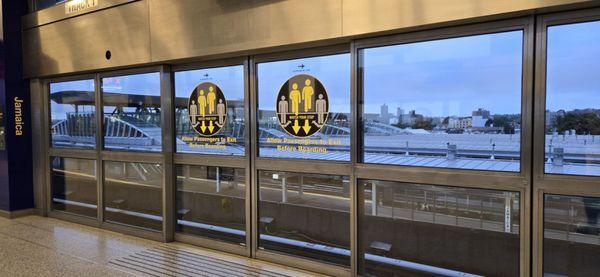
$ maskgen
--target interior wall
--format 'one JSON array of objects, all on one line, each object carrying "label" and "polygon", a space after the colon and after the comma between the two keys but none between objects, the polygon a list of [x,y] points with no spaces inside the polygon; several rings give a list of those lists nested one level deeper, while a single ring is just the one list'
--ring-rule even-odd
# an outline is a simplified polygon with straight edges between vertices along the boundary
[{"label": "interior wall", "polygon": [[[339,42],[348,42],[354,38],[451,24],[515,16],[550,11],[554,9],[575,8],[595,4],[588,0],[515,0],[495,1],[473,0],[442,1],[436,0],[196,0],[105,0],[98,6],[72,14],[65,14],[64,4],[39,11],[23,17],[24,64],[26,77],[37,77],[180,60],[210,58],[293,48],[303,48]],[[106,55],[108,50],[112,54],[109,60]]]}]

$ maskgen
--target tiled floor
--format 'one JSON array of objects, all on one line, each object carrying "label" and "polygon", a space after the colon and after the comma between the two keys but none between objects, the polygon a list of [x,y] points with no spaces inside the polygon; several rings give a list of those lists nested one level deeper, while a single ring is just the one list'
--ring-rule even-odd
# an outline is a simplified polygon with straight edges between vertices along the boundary
[{"label": "tiled floor", "polygon": [[178,243],[160,243],[54,219],[35,216],[30,216],[11,220],[0,218],[0,276],[174,276],[316,276],[313,274],[246,258],[193,247]]}]

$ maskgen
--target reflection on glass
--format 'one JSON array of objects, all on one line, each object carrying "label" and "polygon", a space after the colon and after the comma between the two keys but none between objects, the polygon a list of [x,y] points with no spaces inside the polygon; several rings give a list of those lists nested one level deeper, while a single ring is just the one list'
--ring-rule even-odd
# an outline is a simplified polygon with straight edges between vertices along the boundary
[{"label": "reflection on glass", "polygon": [[597,94],[600,89],[600,80],[596,73],[600,71],[600,21],[548,27],[547,38],[547,68],[545,134],[545,172],[553,174],[567,174],[600,176],[600,99]]},{"label": "reflection on glass", "polygon": [[162,186],[163,170],[161,164],[137,163],[104,161],[104,172],[105,176],[104,185],[104,198],[105,210],[104,217],[106,221],[115,222],[155,230],[162,230]]},{"label": "reflection on glass", "polygon": [[244,169],[185,165],[177,165],[177,230],[181,232],[245,245],[245,193],[246,189]]},{"label": "reflection on glass", "polygon": [[345,176],[293,173],[284,172],[259,171],[259,199],[258,216],[259,248],[266,249],[335,264],[350,265],[349,218],[349,178]]},{"label": "reflection on glass", "polygon": [[363,159],[367,163],[395,164],[399,165],[505,171],[520,171],[521,100],[523,31],[508,32],[438,40],[364,49],[360,51],[361,88],[364,96],[362,118],[364,146]]},{"label": "reflection on glass", "polygon": [[359,185],[362,208],[359,225],[361,256],[360,270],[362,275],[373,276],[478,276],[519,276],[519,239],[520,217],[519,193],[499,191],[369,180],[360,180]]},{"label": "reflection on glass", "polygon": [[568,276],[572,277],[585,276],[597,276],[600,271],[600,198],[590,197],[582,197],[546,194],[544,198],[544,213],[543,270],[545,276]]},{"label": "reflection on glass", "polygon": [[102,91],[104,119],[104,138],[105,148],[119,150],[156,151],[161,151],[162,141],[161,118],[160,82],[159,73],[142,74],[104,78],[102,80]]},{"label": "reflection on glass", "polygon": [[66,82],[50,83],[50,127],[52,135],[52,147],[95,148],[96,125],[95,116],[95,89],[93,80],[79,80]]},{"label": "reflection on glass", "polygon": [[70,213],[92,217],[97,217],[97,187],[96,178],[95,161],[82,159],[55,157],[51,157],[51,182],[52,204],[52,210],[62,211]]},{"label": "reflection on glass", "polygon": [[[243,65],[175,72],[175,92],[176,138],[177,152],[230,155],[244,155],[245,150],[244,91],[244,69]],[[209,121],[197,121],[202,107],[207,114],[211,116]],[[224,101],[218,96],[210,96],[210,86],[214,87],[213,92],[218,88],[222,93]],[[195,90],[204,92],[203,97],[193,93]],[[204,91],[207,86],[208,90]]]},{"label": "reflection on glass", "polygon": [[339,54],[335,55],[263,63],[257,64],[258,84],[258,126],[259,156],[267,157],[313,159],[350,161],[350,54]]},{"label": "reflection on glass", "polygon": [[51,7],[60,3],[66,2],[68,0],[35,0],[35,6],[36,10],[39,10]]}]

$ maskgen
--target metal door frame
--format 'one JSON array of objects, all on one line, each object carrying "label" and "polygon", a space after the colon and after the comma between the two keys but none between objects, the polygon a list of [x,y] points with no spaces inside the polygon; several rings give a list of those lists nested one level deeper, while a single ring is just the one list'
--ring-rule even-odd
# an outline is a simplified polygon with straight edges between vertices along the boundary
[{"label": "metal door frame", "polygon": [[537,17],[536,41],[535,104],[534,146],[533,173],[533,234],[532,239],[533,267],[533,276],[543,276],[544,209],[544,194],[552,194],[570,196],[587,196],[600,197],[600,191],[598,187],[600,176],[546,174],[544,169],[545,161],[545,128],[546,88],[547,34],[548,28],[552,26],[572,24],[595,21],[600,21],[600,8],[580,10],[541,15]]}]

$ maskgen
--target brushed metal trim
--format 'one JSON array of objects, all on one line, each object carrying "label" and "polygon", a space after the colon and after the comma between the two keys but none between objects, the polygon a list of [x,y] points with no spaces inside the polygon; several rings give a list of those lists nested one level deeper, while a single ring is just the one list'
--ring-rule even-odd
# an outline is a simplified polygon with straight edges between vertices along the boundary
[{"label": "brushed metal trim", "polygon": [[32,154],[33,176],[34,206],[44,217],[47,210],[45,192],[46,188],[45,183],[46,168],[50,165],[45,164],[46,158],[46,142],[44,132],[44,126],[48,120],[44,117],[46,114],[44,108],[46,104],[44,95],[45,93],[45,83],[39,79],[31,79],[30,84],[32,135]]},{"label": "brushed metal trim", "polygon": [[[249,166],[246,170],[250,172],[249,176],[250,184],[250,214],[249,223],[251,230],[247,233],[247,237],[250,237],[250,242],[249,247],[250,253],[250,257],[256,258],[258,247],[258,208],[259,198],[257,172],[256,161],[258,154],[258,141],[248,141],[249,156]],[[250,118],[250,128],[246,128],[246,132],[248,132],[251,138],[256,138],[258,134],[258,125],[253,122],[257,122],[258,106],[257,86],[256,63],[254,57],[250,57],[248,61],[248,84],[247,93],[248,113],[246,116]]]},{"label": "brushed metal trim", "polygon": [[359,133],[361,133],[358,120],[361,113],[359,106],[362,107],[362,102],[359,97],[358,87],[359,74],[358,76],[359,54],[354,41],[350,44],[351,54],[351,99],[350,103],[351,109],[350,136],[350,163],[352,164],[350,175],[350,248],[351,252],[350,261],[351,276],[359,276],[359,258],[360,254],[359,231],[359,219],[360,215],[358,212],[362,204],[359,200],[358,180],[356,172],[356,166],[358,163],[360,154],[358,150],[363,148],[359,144]]},{"label": "brushed metal trim", "polygon": [[[105,9],[112,8],[116,6],[126,4],[130,2],[138,1],[140,0],[99,0],[98,6],[92,7],[83,11],[67,14],[65,12],[65,3],[61,3],[54,6],[31,12],[21,18],[22,29],[24,30],[51,23],[83,15]],[[35,4],[35,0],[30,0],[34,2]]]},{"label": "brushed metal trim", "polygon": [[339,54],[350,53],[351,50],[350,43],[342,43],[319,47],[312,47],[306,48],[299,50],[292,50],[262,54],[254,55],[253,57],[255,64],[277,61],[289,60],[307,58],[324,56],[333,55]]},{"label": "brushed metal trim", "polygon": [[464,24],[477,23],[484,20],[496,20],[511,17],[528,15],[538,12],[546,12],[555,10],[594,5],[593,1],[579,0],[560,0],[548,1],[526,0],[487,1],[473,0],[448,1],[426,0],[412,1],[378,0],[365,1],[361,0],[344,0],[342,9],[343,27],[343,36],[356,36],[377,33],[385,33],[401,31],[413,28],[426,28],[431,29],[451,22],[455,24]]},{"label": "brushed metal trim", "polygon": [[253,206],[255,195],[252,188],[253,181],[253,165],[254,157],[252,152],[253,150],[251,138],[253,138],[251,130],[255,129],[251,114],[255,111],[251,103],[253,98],[251,88],[251,81],[250,77],[252,73],[250,68],[251,62],[247,56],[244,62],[244,97],[245,95],[244,101],[245,111],[244,115],[246,127],[245,130],[245,160],[246,164],[245,169],[245,183],[246,185],[245,200],[246,242],[246,250],[245,255],[248,257],[253,257],[253,228],[254,224],[253,217]]},{"label": "brushed metal trim", "polygon": [[[149,5],[152,52],[152,61],[158,61],[193,58],[200,56],[211,56],[228,53],[237,53],[251,49],[255,50],[284,45],[316,41],[339,37],[342,35],[342,21],[341,16],[342,0],[331,0],[325,1],[315,0],[267,1],[230,1],[208,0],[201,1],[187,0],[172,1],[158,0],[149,0]],[[319,7],[319,13],[312,12],[315,6]]]},{"label": "brushed metal trim", "polygon": [[243,256],[247,256],[247,247],[240,245],[232,243],[224,242],[183,233],[177,232],[174,236],[175,241],[206,248],[238,255]]},{"label": "brushed metal trim", "polygon": [[303,160],[299,159],[277,158],[270,158],[260,157],[255,160],[257,170],[262,171],[279,171],[303,173],[310,173],[334,175],[340,175],[349,176],[352,172],[352,166],[348,163],[343,163],[332,161]]},{"label": "brushed metal trim", "polygon": [[95,102],[96,138],[96,151],[95,155],[96,159],[97,199],[97,209],[98,207],[97,216],[98,224],[100,227],[104,219],[104,211],[105,207],[104,200],[104,163],[102,160],[102,150],[104,147],[104,122],[102,106],[103,108],[103,98],[101,92],[101,81],[97,73],[94,77],[95,89]]},{"label": "brushed metal trim", "polygon": [[[81,16],[74,17],[33,28],[27,29],[22,31],[23,49],[23,72],[25,77],[40,76],[47,76],[111,68],[151,63],[150,40],[150,30],[148,24],[148,2],[144,1],[132,1],[125,4]],[[105,57],[105,51],[111,51],[112,55],[109,59]]]},{"label": "brushed metal trim", "polygon": [[197,70],[202,69],[207,69],[223,67],[244,65],[247,60],[247,56],[238,56],[240,57],[235,57],[224,59],[215,59],[200,61],[181,63],[173,65],[172,70],[175,73],[185,71]]},{"label": "brushed metal trim", "polygon": [[88,226],[93,227],[100,228],[100,224],[96,218],[88,217],[59,211],[51,210],[52,211],[48,211],[48,217],[66,221],[69,222]]},{"label": "brushed metal trim", "polygon": [[324,263],[308,259],[305,259],[294,256],[279,253],[267,250],[261,250],[259,249],[256,253],[256,259],[272,262],[315,272],[332,276],[351,276],[350,268],[343,267]]},{"label": "brushed metal trim", "polygon": [[175,168],[173,156],[175,149],[175,139],[174,98],[173,77],[170,66],[162,66],[160,73],[161,99],[161,116],[162,138],[162,153],[163,175],[162,204],[163,224],[163,229],[164,241],[169,242],[174,240],[176,213],[176,192],[177,188]]},{"label": "brushed metal trim", "polygon": [[151,65],[147,66],[129,68],[103,71],[97,74],[100,79],[101,80],[105,78],[118,77],[124,77],[128,75],[134,75],[152,73],[160,73],[163,69],[163,65]]},{"label": "brushed metal trim", "polygon": [[96,155],[96,150],[88,149],[82,149],[60,148],[49,148],[48,151],[49,155],[53,157],[54,157],[76,158],[81,159],[94,160]]},{"label": "brushed metal trim", "polygon": [[246,168],[247,164],[246,158],[242,156],[230,156],[212,155],[208,155],[185,153],[174,154],[174,163],[177,164],[202,165],[209,166],[234,167],[235,168]]},{"label": "brushed metal trim", "polygon": [[122,162],[141,163],[151,163],[162,164],[163,160],[163,155],[159,152],[155,153],[143,152],[137,152],[115,151],[103,151],[99,154],[101,154],[101,160],[106,161]]},{"label": "brushed metal trim", "polygon": [[123,234],[147,239],[159,242],[166,242],[163,235],[161,231],[156,231],[128,225],[118,223],[103,221],[100,228],[116,232]]}]

